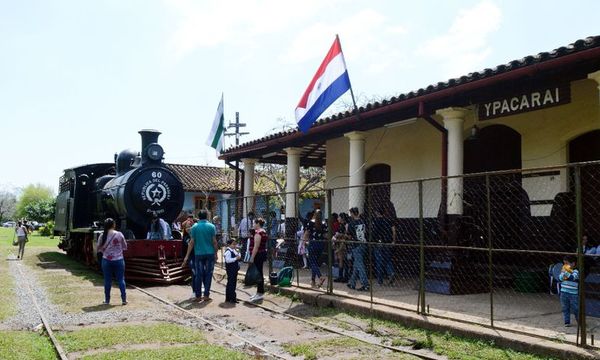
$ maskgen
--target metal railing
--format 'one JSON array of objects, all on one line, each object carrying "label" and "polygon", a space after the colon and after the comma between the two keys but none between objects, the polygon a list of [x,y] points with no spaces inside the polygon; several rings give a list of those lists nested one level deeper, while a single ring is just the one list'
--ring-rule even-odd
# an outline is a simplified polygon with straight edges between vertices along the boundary
[{"label": "metal railing", "polygon": [[[252,230],[251,219],[262,217],[265,221],[264,229],[269,233],[268,253],[269,273],[287,266],[294,267],[294,285],[344,297],[352,297],[372,304],[382,304],[419,313],[521,333],[575,343],[581,346],[593,345],[594,333],[600,325],[600,216],[600,162],[592,162],[542,168],[504,171],[335,188],[316,194],[265,194],[247,198],[229,198],[219,209],[227,209],[227,220],[221,229],[221,236],[239,238],[243,253]],[[576,327],[565,329],[561,305],[561,273],[564,258],[576,263],[580,278],[577,296],[578,312],[569,319],[576,322]],[[323,216],[322,229],[316,232],[310,218],[313,210],[320,210]],[[348,214],[351,205],[359,207],[359,214]],[[302,234],[307,228],[311,230],[307,238]]]}]

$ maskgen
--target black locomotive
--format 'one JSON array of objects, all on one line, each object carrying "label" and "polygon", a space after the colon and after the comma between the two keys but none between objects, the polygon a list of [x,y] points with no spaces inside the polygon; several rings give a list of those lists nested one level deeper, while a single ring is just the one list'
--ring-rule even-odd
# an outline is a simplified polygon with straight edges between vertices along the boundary
[{"label": "black locomotive", "polygon": [[128,240],[128,249],[125,254],[127,263],[126,270],[128,278],[161,282],[170,282],[183,279],[187,275],[186,270],[181,270],[181,240],[176,239],[152,240],[145,240],[151,217],[157,216],[170,223],[180,214],[184,199],[184,192],[182,184],[178,177],[163,164],[164,150],[157,142],[160,132],[153,130],[141,130],[140,134],[142,139],[141,153],[127,149],[115,155],[115,163],[104,163],[85,165],[65,170],[60,182],[57,200],[55,234],[62,236],[59,247],[66,251],[68,255],[84,261],[91,266],[96,262],[95,251],[97,238],[101,232],[102,220],[108,217],[114,218],[118,228]]}]

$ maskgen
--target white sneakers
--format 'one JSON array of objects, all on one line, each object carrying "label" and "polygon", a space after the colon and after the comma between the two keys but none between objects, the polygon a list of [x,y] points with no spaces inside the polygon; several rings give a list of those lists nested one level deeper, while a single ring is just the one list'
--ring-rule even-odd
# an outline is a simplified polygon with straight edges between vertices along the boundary
[{"label": "white sneakers", "polygon": [[258,302],[263,300],[263,294],[260,294],[258,293],[250,297],[249,301],[252,302]]}]

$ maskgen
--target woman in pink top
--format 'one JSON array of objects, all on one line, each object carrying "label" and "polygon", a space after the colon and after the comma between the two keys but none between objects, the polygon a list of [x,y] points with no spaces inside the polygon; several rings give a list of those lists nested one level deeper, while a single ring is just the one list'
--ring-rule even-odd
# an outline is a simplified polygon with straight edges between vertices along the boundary
[{"label": "woman in pink top", "polygon": [[107,218],[104,223],[104,233],[99,237],[97,251],[102,253],[102,267],[104,279],[105,300],[103,304],[110,304],[110,296],[113,274],[119,285],[123,305],[127,305],[126,296],[126,286],[124,278],[125,264],[124,262],[123,251],[127,249],[127,244],[122,233],[115,230],[115,221],[111,218]]}]

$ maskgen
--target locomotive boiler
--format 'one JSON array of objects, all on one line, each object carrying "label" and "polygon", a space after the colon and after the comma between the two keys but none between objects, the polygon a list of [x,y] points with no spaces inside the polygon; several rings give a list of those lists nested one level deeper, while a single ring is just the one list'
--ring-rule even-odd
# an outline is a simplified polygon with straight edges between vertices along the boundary
[{"label": "locomotive boiler", "polygon": [[109,216],[115,220],[118,230],[124,233],[129,247],[124,255],[126,262],[126,275],[128,279],[167,283],[183,280],[189,275],[189,269],[181,268],[182,258],[182,242],[176,232],[173,239],[147,240],[146,236],[151,219],[155,216],[161,218],[170,224],[180,214],[184,199],[184,191],[180,179],[163,164],[164,150],[158,143],[159,132],[155,130],[141,130],[141,151],[124,150],[115,155],[114,162],[85,165],[65,170],[59,185],[59,193],[56,204],[55,235],[61,236],[60,248],[66,251],[68,255],[91,265],[97,264],[96,256],[97,238],[102,232],[102,221]]}]

